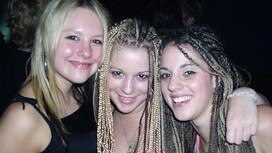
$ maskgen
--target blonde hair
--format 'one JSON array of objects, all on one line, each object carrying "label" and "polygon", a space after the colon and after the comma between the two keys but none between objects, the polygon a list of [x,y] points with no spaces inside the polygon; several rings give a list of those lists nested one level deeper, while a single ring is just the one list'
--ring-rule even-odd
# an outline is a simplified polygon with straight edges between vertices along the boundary
[{"label": "blonde hair", "polygon": [[[104,31],[104,39],[103,43],[107,41],[108,19],[107,11],[103,8],[99,2],[95,0],[87,1],[89,0],[54,0],[49,3],[42,16],[35,35],[35,39],[31,59],[31,71],[25,83],[25,85],[31,82],[33,88],[34,94],[39,106],[44,108],[48,116],[56,126],[57,129],[60,135],[64,138],[65,134],[65,130],[59,118],[60,112],[60,106],[59,102],[62,97],[62,93],[59,89],[56,79],[56,72],[54,68],[54,61],[56,49],[59,42],[60,35],[64,27],[65,22],[73,10],[78,7],[83,7],[95,12],[99,17],[102,23]],[[77,87],[73,86],[73,91],[76,99],[81,97],[83,92],[77,85]]]},{"label": "blonde hair", "polygon": [[161,152],[161,146],[160,113],[160,103],[159,99],[160,95],[158,75],[158,61],[157,57],[159,49],[160,42],[154,29],[147,24],[142,21],[135,19],[125,19],[111,28],[109,32],[109,39],[107,45],[106,54],[105,59],[100,72],[99,93],[98,119],[97,140],[97,149],[99,153],[104,152],[114,152],[115,143],[114,139],[113,118],[112,107],[108,89],[108,75],[110,66],[110,62],[112,57],[112,52],[117,49],[121,47],[139,48],[143,48],[148,51],[149,59],[149,68],[154,74],[152,78],[149,81],[148,91],[153,93],[146,100],[146,108],[143,113],[144,113],[145,121],[142,125],[140,120],[140,132],[145,134],[142,136],[138,137],[138,143],[135,150],[137,152],[143,149],[147,152]]}]

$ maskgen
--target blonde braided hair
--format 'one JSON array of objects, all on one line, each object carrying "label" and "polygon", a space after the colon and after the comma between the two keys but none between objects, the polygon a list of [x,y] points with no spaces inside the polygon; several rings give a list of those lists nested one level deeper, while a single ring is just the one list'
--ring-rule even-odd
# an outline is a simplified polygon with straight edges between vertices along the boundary
[{"label": "blonde braided hair", "polygon": [[149,80],[149,84],[148,91],[152,93],[146,100],[146,108],[143,113],[144,113],[144,124],[140,123],[140,131],[145,135],[139,136],[137,145],[135,151],[140,152],[143,148],[145,152],[155,153],[153,152],[161,152],[161,133],[160,126],[161,122],[160,111],[160,94],[158,74],[158,55],[160,43],[161,42],[156,33],[154,29],[144,22],[140,20],[136,19],[125,19],[119,23],[114,25],[110,30],[103,64],[102,65],[100,73],[99,88],[98,120],[97,139],[97,149],[99,153],[104,152],[110,153],[114,152],[115,146],[113,123],[113,111],[110,99],[108,88],[108,75],[110,67],[110,60],[115,57],[111,57],[113,50],[117,50],[123,47],[140,48],[144,48],[147,50],[149,57],[149,66],[150,70],[154,73],[153,78]]}]

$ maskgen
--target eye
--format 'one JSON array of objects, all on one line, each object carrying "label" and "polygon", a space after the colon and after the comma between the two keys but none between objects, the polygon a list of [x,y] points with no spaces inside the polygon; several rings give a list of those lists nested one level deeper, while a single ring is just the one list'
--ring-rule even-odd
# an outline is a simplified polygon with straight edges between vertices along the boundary
[{"label": "eye", "polygon": [[163,80],[164,80],[170,77],[172,75],[169,73],[161,73],[160,75],[160,79]]},{"label": "eye", "polygon": [[79,37],[75,36],[71,35],[73,36],[67,36],[66,38],[70,40],[78,40],[78,38]]},{"label": "eye", "polygon": [[92,42],[95,44],[100,45],[104,43],[102,41],[98,39],[94,39]]},{"label": "eye", "polygon": [[184,76],[188,76],[192,75],[196,73],[195,71],[186,71],[184,74]]},{"label": "eye", "polygon": [[112,71],[110,72],[113,77],[118,78],[122,77],[123,75],[124,74],[120,71]]},{"label": "eye", "polygon": [[143,74],[139,74],[138,77],[140,80],[147,80],[149,77],[149,75]]}]

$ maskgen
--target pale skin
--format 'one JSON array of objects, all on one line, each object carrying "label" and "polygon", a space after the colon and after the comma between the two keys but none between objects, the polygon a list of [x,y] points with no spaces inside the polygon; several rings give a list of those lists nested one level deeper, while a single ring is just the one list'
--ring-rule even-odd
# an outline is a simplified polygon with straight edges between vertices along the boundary
[{"label": "pale skin", "polygon": [[[64,96],[65,101],[61,101],[62,108],[60,118],[68,115],[80,108],[71,92],[71,87],[73,83],[83,83],[95,73],[98,67],[98,64],[101,59],[102,52],[103,32],[103,28],[98,16],[91,10],[79,7],[73,10],[71,14],[67,19],[55,52],[55,64],[57,83]],[[6,110],[0,120],[0,152],[3,153],[11,152],[20,153],[37,153],[45,150],[51,140],[51,133],[48,125],[38,112],[31,105],[26,103],[24,111],[21,103],[12,103]],[[30,82],[30,84],[20,90],[20,95],[31,98],[35,98],[32,87]],[[38,108],[45,114],[46,114],[43,107]]]},{"label": "pale skin", "polygon": [[115,152],[127,152],[129,143],[130,145],[131,143],[134,150],[136,143],[137,145],[138,132],[138,128],[141,116],[145,107],[145,101],[147,97],[147,93],[148,79],[150,77],[150,73],[148,65],[148,55],[145,49],[138,49],[124,48],[117,52],[113,52],[113,57],[114,57],[111,61],[111,66],[109,74],[109,86],[110,96],[115,106],[113,115],[114,119],[114,125],[115,141],[116,145],[115,148]]},{"label": "pale skin", "polygon": [[[181,121],[190,121],[196,130],[203,140],[205,146],[210,146],[209,145],[210,131],[210,119],[211,113],[213,92],[216,85],[216,76],[212,75],[201,69],[197,66],[189,61],[180,51],[177,47],[170,43],[166,47],[163,52],[162,56],[162,60],[160,74],[162,79],[161,83],[161,87],[163,95],[167,103],[170,107],[174,114],[177,119]],[[252,138],[255,148],[258,153],[266,153],[272,150],[272,111],[271,107],[267,106],[258,106],[258,128],[256,134]],[[182,45],[183,50],[193,59],[199,64],[205,67],[209,66],[196,54],[191,46],[187,45]],[[244,134],[250,132],[246,128]],[[207,147],[204,149],[208,151]],[[242,120],[239,122],[242,123]]]},{"label": "pale skin", "polygon": [[[152,76],[149,71],[148,64],[148,55],[144,49],[132,49],[127,47],[123,47],[122,49],[117,51],[113,51],[112,55],[110,72],[109,73],[109,86],[110,96],[113,103],[115,105],[113,114],[114,120],[115,152],[126,152],[130,143],[132,143],[134,148],[137,143],[137,133],[140,117],[142,113],[145,106],[145,100],[147,97],[147,87],[148,85],[147,78]],[[250,129],[253,120],[250,120],[249,114],[248,117],[241,116],[248,120],[242,120],[245,122],[243,122],[238,118],[241,113],[240,108],[246,105],[252,106],[246,109],[252,109],[253,111],[256,109],[256,105],[252,103],[253,106],[247,102],[243,101],[238,106],[237,101],[245,99],[249,101],[253,99],[242,98],[240,97],[235,97],[235,105],[229,106],[232,110],[232,106],[237,107],[236,112],[237,110],[240,114],[233,116],[237,118],[232,118],[232,123],[236,123],[239,122],[239,124],[244,126],[236,126],[236,130],[232,124],[229,125],[235,130],[231,132],[228,132],[232,134],[231,139],[238,142],[242,141],[243,135],[247,135],[246,138],[247,141],[251,133],[243,133],[241,128],[245,128]],[[242,112],[248,114],[248,111]],[[254,113],[251,114],[255,115]]]}]

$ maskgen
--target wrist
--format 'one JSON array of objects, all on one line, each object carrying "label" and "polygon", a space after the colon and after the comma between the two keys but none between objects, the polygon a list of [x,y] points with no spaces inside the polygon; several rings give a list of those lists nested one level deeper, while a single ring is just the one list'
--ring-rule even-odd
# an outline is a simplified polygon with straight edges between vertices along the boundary
[{"label": "wrist", "polygon": [[255,103],[257,106],[259,98],[257,93],[253,90],[249,88],[245,88],[247,89],[242,89],[240,90],[238,89],[234,91],[234,92],[227,96],[228,100],[229,99],[236,96],[243,96],[250,97]]}]

